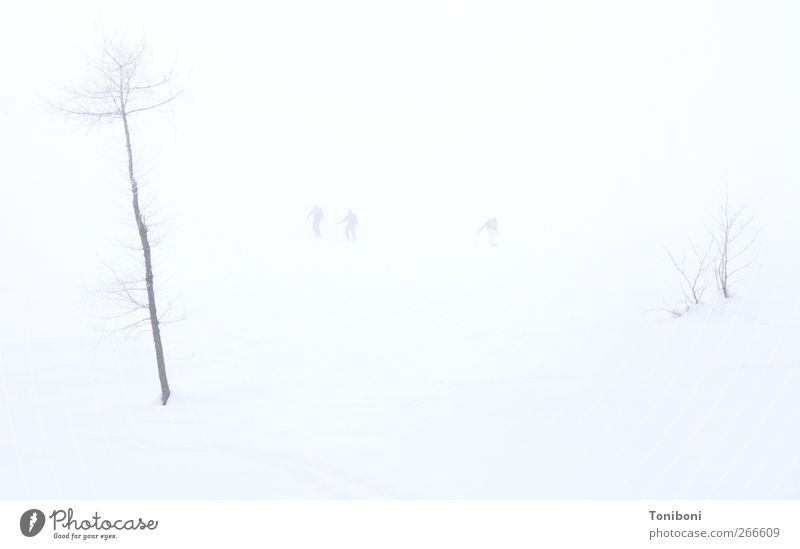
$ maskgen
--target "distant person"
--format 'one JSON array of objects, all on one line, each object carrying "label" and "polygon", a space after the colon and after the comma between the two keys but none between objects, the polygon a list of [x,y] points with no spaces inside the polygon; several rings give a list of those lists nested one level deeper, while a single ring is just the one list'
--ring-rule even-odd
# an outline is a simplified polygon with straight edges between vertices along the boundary
[{"label": "distant person", "polygon": [[491,246],[497,246],[497,238],[498,226],[496,218],[490,217],[481,227],[478,232],[478,235],[485,230],[486,232]]},{"label": "distant person", "polygon": [[312,226],[315,236],[319,238],[321,236],[320,229],[320,224],[324,216],[323,209],[315,205],[309,214],[308,213],[307,220],[312,218]]},{"label": "distant person", "polygon": [[339,224],[346,223],[345,228],[345,234],[348,241],[356,241],[356,235],[355,231],[357,223],[357,216],[351,211],[353,210],[348,210],[347,215],[343,219],[338,222]]}]

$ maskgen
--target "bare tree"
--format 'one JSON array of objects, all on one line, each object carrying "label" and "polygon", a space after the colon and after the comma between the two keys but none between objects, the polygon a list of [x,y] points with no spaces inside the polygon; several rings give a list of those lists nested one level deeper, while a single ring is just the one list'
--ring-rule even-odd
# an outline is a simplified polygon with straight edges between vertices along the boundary
[{"label": "bare tree", "polygon": [[[143,288],[137,288],[128,282],[120,283],[118,296],[137,308],[146,308],[154,344],[159,378],[161,386],[161,401],[165,406],[170,396],[161,333],[161,325],[157,309],[154,282],[152,250],[152,238],[148,232],[148,225],[140,200],[140,187],[135,169],[131,124],[132,118],[167,105],[175,99],[183,90],[175,90],[170,73],[156,78],[146,73],[145,65],[146,50],[143,42],[129,48],[122,38],[104,39],[98,57],[89,60],[89,78],[86,84],[70,91],[68,99],[56,105],[57,109],[66,114],[83,119],[116,123],[121,122],[127,159],[127,172],[130,188],[133,215],[143,255],[144,279]],[[143,290],[144,297],[139,299],[136,290]]]},{"label": "bare tree", "polygon": [[755,214],[754,210],[745,204],[734,208],[730,206],[728,192],[726,188],[722,194],[714,212],[712,212],[713,225],[709,228],[716,250],[716,256],[714,262],[714,269],[717,286],[725,298],[731,298],[731,287],[738,281],[735,276],[745,269],[751,267],[752,263],[746,260],[757,235],[748,240],[745,238],[747,230],[751,223]]}]

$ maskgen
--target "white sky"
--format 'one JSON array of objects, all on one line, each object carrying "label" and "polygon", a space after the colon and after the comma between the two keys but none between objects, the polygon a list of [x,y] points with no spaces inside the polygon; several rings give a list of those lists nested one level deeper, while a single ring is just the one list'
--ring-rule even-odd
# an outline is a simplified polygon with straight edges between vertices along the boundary
[{"label": "white sky", "polygon": [[44,284],[53,264],[76,270],[74,283],[86,283],[77,260],[105,258],[127,211],[118,127],[82,127],[48,112],[40,97],[59,99],[63,85],[82,80],[84,51],[90,54],[100,31],[147,37],[154,67],[174,67],[187,92],[170,113],[142,119],[134,143],[157,193],[159,212],[171,220],[173,260],[197,267],[209,242],[246,248],[289,231],[302,232],[305,214],[315,202],[325,207],[330,222],[352,207],[360,216],[363,234],[402,237],[414,224],[448,239],[473,234],[488,215],[498,216],[503,234],[551,248],[581,242],[626,249],[628,239],[652,237],[671,245],[701,238],[705,208],[726,181],[736,197],[753,196],[764,224],[781,246],[800,243],[795,217],[800,143],[800,82],[796,68],[800,42],[800,9],[796,2],[643,2],[639,1],[449,2],[434,0],[403,2],[228,2],[209,5],[139,1],[5,2],[0,13],[0,204],[0,240],[15,264],[42,274],[4,272],[4,286]]},{"label": "white sky", "polygon": [[[6,116],[32,106],[38,97],[58,95],[60,85],[81,80],[81,51],[91,51],[99,28],[132,36],[146,35],[157,66],[175,66],[187,83],[187,99],[175,109],[174,139],[182,148],[185,141],[214,154],[201,160],[227,173],[243,172],[263,185],[301,188],[310,195],[353,196],[353,201],[414,195],[415,205],[433,199],[449,202],[466,195],[491,203],[523,195],[537,205],[565,194],[603,200],[620,189],[677,187],[718,186],[722,179],[752,187],[761,179],[785,176],[788,151],[795,150],[798,79],[791,69],[797,49],[798,8],[791,2],[542,2],[327,2],[229,2],[212,7],[154,1],[98,2],[13,2],[5,8],[2,26],[3,108]],[[4,134],[14,134],[5,123]]]}]

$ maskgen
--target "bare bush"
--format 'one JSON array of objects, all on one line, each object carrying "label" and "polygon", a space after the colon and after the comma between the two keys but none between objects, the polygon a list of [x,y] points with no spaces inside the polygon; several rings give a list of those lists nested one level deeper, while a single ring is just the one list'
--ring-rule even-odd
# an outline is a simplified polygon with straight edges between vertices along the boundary
[{"label": "bare bush", "polygon": [[730,298],[732,286],[740,280],[736,276],[752,266],[752,259],[749,255],[757,235],[747,237],[748,229],[755,215],[755,210],[746,204],[731,208],[728,192],[726,188],[712,213],[713,225],[708,228],[715,246],[716,256],[714,260],[714,273],[717,286],[725,298]]},{"label": "bare bush", "polygon": [[683,294],[684,302],[687,307],[699,304],[709,284],[705,277],[709,264],[713,262],[710,254],[713,244],[713,240],[701,251],[693,246],[692,251],[695,261],[693,268],[689,269],[685,266],[685,256],[679,264],[672,254],[667,249],[666,252],[673,266],[681,278],[681,289]]}]

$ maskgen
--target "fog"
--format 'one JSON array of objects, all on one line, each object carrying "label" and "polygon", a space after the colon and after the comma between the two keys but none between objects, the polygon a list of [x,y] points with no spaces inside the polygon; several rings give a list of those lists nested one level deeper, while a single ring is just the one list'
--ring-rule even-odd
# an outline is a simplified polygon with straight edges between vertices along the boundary
[{"label": "fog", "polygon": [[[104,337],[113,307],[102,297],[115,269],[136,273],[136,256],[119,244],[134,244],[122,134],[119,125],[70,120],[50,107],[87,78],[86,57],[94,55],[103,34],[146,41],[152,74],[171,71],[176,85],[186,90],[168,108],[136,116],[133,146],[156,232],[165,239],[156,250],[158,291],[163,304],[174,303],[174,340],[166,336],[167,354],[187,358],[197,338],[235,345],[293,308],[280,297],[300,295],[320,277],[347,277],[342,257],[357,250],[361,258],[349,268],[371,269],[384,291],[444,292],[476,265],[498,265],[532,281],[514,299],[520,311],[530,303],[537,327],[620,322],[634,326],[652,320],[652,309],[681,296],[665,247],[678,256],[708,241],[709,212],[726,188],[733,202],[755,208],[753,266],[739,287],[747,299],[771,303],[796,297],[800,227],[797,217],[800,135],[800,78],[795,70],[800,9],[796,3],[587,1],[483,2],[410,1],[395,5],[363,1],[229,2],[212,7],[146,0],[133,2],[11,2],[0,21],[0,244],[0,360],[8,376],[50,365],[62,368],[92,360],[114,362],[122,345],[149,361],[149,338]],[[502,261],[475,234],[488,216],[498,218]],[[350,208],[359,216],[358,242],[348,247],[339,221]],[[325,209],[321,241],[314,241],[306,216],[315,204]]]},{"label": "fog", "polygon": [[[733,199],[758,206],[763,253],[783,269],[798,267],[783,251],[800,240],[790,205],[796,203],[799,81],[791,68],[799,43],[794,31],[798,8],[791,2],[766,2],[754,8],[742,3],[689,2],[649,7],[637,2],[516,2],[484,3],[412,2],[390,8],[367,2],[266,4],[258,8],[236,2],[213,8],[154,2],[13,3],[0,25],[3,84],[0,94],[0,132],[4,249],[4,303],[30,323],[22,326],[14,314],[3,315],[3,331],[11,341],[53,335],[73,314],[93,314],[87,300],[108,282],[107,264],[125,254],[116,244],[130,236],[121,130],[117,126],[80,124],[63,118],[47,106],[86,79],[86,58],[96,51],[102,33],[147,40],[153,74],[171,70],[185,93],[164,113],[147,113],[135,122],[134,147],[154,209],[151,217],[164,222],[168,236],[156,257],[177,288],[218,284],[238,269],[269,269],[246,251],[287,244],[310,231],[304,218],[314,203],[325,208],[324,236],[342,239],[341,227],[334,224],[351,208],[359,215],[361,240],[406,250],[469,243],[487,216],[499,218],[502,238],[547,264],[560,260],[547,254],[574,255],[603,265],[636,255],[635,270],[621,267],[633,284],[666,266],[664,245],[680,253],[690,244],[705,242],[709,206],[727,185]],[[33,327],[58,316],[51,329]]]}]

